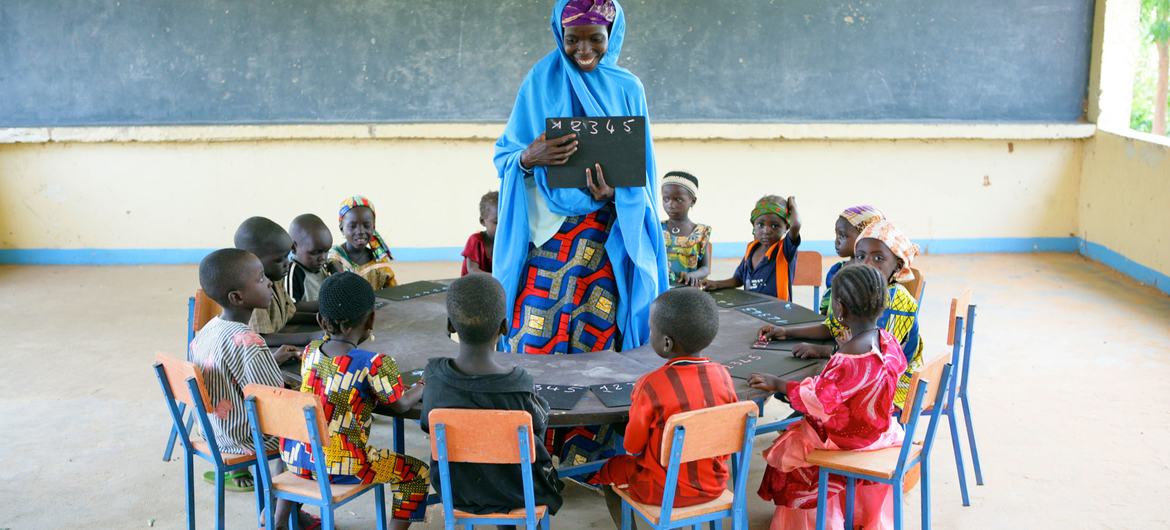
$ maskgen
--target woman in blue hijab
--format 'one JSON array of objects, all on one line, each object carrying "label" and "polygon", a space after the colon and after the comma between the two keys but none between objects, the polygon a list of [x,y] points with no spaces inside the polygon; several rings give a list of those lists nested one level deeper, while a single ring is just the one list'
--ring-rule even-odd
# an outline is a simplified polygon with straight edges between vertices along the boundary
[{"label": "woman in blue hijab", "polygon": [[517,353],[549,354],[636,348],[649,339],[649,304],[667,287],[665,251],[655,209],[658,201],[652,144],[647,126],[646,186],[613,188],[604,181],[604,168],[597,166],[587,173],[588,189],[550,189],[546,179],[546,166],[565,164],[577,147],[573,134],[549,141],[543,135],[546,117],[648,116],[644,89],[639,79],[617,63],[625,35],[625,15],[616,0],[558,0],[552,10],[551,28],[556,48],[534,65],[520,87],[507,127],[495,146],[494,162],[501,178],[497,234],[493,258],[493,274],[505,288],[511,324],[504,348]]}]

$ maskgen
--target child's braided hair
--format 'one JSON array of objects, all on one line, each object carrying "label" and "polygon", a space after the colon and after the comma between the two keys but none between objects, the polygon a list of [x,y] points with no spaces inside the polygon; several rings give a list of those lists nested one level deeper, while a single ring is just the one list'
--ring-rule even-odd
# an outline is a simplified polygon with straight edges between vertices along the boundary
[{"label": "child's braided hair", "polygon": [[877,269],[871,266],[857,263],[844,266],[834,277],[832,283],[832,298],[843,306],[851,314],[861,318],[878,318],[886,308],[888,295],[886,283]]}]

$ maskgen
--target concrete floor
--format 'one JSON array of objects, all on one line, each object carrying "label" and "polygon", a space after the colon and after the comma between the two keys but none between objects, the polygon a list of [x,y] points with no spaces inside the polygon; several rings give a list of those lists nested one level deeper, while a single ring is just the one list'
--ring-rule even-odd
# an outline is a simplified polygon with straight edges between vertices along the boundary
[{"label": "concrete floor", "polygon": [[[943,426],[934,456],[934,512],[936,528],[1152,528],[1169,526],[1170,476],[1170,298],[1076,255],[924,256],[917,265],[929,275],[921,322],[929,354],[940,354],[949,298],[965,286],[974,286],[979,307],[972,392],[987,485],[972,488],[972,507],[961,508],[947,432]],[[196,286],[194,266],[154,266],[150,267],[0,267],[0,318],[8,342],[0,352],[5,371],[0,397],[0,528],[32,529],[86,526],[97,528],[181,528],[184,524],[182,465],[159,457],[169,423],[150,365],[155,351],[183,352],[186,298]],[[559,528],[608,528],[609,522],[600,496],[569,486],[566,506],[553,522]],[[458,274],[456,263],[402,263],[395,267],[403,280],[450,277]],[[339,511],[339,527],[373,528],[372,502],[364,498]],[[253,496],[228,493],[228,527],[250,528]],[[212,524],[212,486],[197,483],[198,520],[205,529]],[[771,508],[753,494],[750,501],[752,528],[766,528]],[[408,451],[425,456],[427,442],[418,431],[408,434]],[[908,501],[908,528],[918,528],[917,493]],[[756,458],[749,490],[758,485],[763,460]],[[772,402],[767,417],[786,416],[788,407]],[[441,528],[441,512],[432,511],[427,528]],[[729,273],[735,263],[720,261],[716,277]],[[375,439],[388,440],[385,422],[376,427]],[[771,442],[771,435],[756,439],[758,449]],[[806,290],[797,290],[798,302],[810,298]]]}]

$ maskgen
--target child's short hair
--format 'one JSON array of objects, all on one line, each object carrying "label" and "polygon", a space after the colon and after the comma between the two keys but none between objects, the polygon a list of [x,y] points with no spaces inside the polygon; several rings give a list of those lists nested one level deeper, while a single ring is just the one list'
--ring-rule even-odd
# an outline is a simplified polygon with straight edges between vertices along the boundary
[{"label": "child's short hair", "polygon": [[375,296],[371,286],[363,277],[348,271],[328,276],[323,282],[319,291],[319,314],[326,322],[326,331],[338,332],[345,328],[350,328],[359,324],[374,310]]},{"label": "child's short hair", "polygon": [[479,202],[479,207],[480,217],[483,218],[487,217],[487,210],[489,206],[498,209],[498,201],[499,193],[496,191],[490,191],[482,196]]},{"label": "child's short hair", "polygon": [[257,259],[249,251],[233,248],[225,248],[210,253],[201,260],[198,271],[200,286],[209,297],[221,306],[225,307],[229,305],[227,298],[228,293],[234,290],[242,289],[247,281],[254,281],[256,278],[246,278],[244,274],[245,269],[244,265],[251,259]]},{"label": "child's short hair", "polygon": [[849,313],[861,318],[876,319],[883,313],[887,305],[888,292],[886,283],[882,277],[882,273],[872,266],[859,263],[852,263],[842,268],[833,278],[832,299],[840,303]]},{"label": "child's short hair", "polygon": [[289,237],[287,232],[278,224],[267,218],[256,216],[247,219],[241,223],[234,235],[234,244],[237,249],[246,250],[255,254],[261,254],[271,250],[278,250],[283,244],[282,237]]},{"label": "child's short hair", "polygon": [[492,341],[498,336],[501,324],[505,318],[505,296],[503,288],[497,280],[490,275],[483,273],[473,273],[462,277],[451,284],[448,290],[446,306],[451,324],[459,336],[460,341],[472,344],[480,344]]},{"label": "child's short hair", "polygon": [[667,290],[654,301],[654,309],[652,313],[655,325],[661,333],[672,338],[688,354],[698,353],[711,344],[717,333],[719,324],[718,317],[718,307],[711,296],[697,288],[686,287]]},{"label": "child's short hair", "polygon": [[328,231],[329,227],[324,222],[321,218],[314,214],[302,214],[293,219],[289,227],[288,233],[295,239],[300,239],[306,236],[314,235],[323,231]]}]

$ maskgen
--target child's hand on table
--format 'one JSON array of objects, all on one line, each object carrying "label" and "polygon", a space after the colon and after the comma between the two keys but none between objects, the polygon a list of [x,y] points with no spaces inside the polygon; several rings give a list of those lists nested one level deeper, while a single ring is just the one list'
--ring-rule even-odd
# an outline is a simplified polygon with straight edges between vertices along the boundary
[{"label": "child's hand on table", "polygon": [[793,347],[792,353],[794,357],[805,359],[826,359],[831,357],[833,352],[832,346],[826,345],[817,345],[805,343],[800,343]]},{"label": "child's hand on table", "polygon": [[787,330],[782,326],[763,325],[759,330],[758,335],[758,339],[777,340],[785,340],[787,337]]},{"label": "child's hand on table", "polygon": [[680,274],[679,279],[679,284],[682,285],[692,287],[703,287],[706,283],[703,278],[692,276],[694,273],[685,272]]},{"label": "child's hand on table", "polygon": [[751,388],[772,393],[785,392],[787,382],[784,378],[770,374],[756,373],[752,373],[748,378],[747,383]]},{"label": "child's hand on table", "polygon": [[298,357],[301,351],[300,347],[293,345],[287,344],[283,345],[273,352],[273,356],[278,364],[282,364],[294,358]]}]

